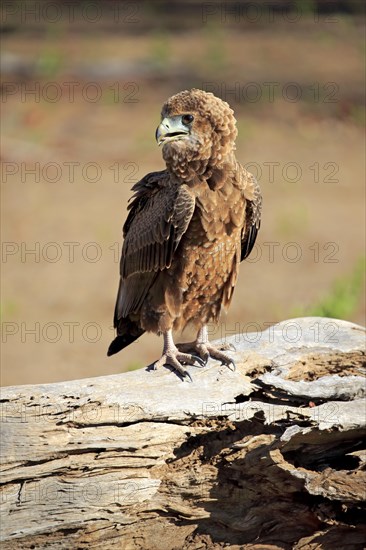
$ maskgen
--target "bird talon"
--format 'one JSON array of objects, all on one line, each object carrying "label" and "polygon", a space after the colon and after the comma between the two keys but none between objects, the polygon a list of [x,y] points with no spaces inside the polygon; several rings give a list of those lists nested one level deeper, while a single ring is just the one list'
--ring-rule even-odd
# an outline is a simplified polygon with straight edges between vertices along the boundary
[{"label": "bird talon", "polygon": [[182,381],[185,381],[186,378],[190,380],[186,380],[189,381],[191,383],[193,383],[193,380],[189,372],[188,371],[184,371],[184,373],[182,373]]},{"label": "bird talon", "polygon": [[[200,367],[204,367],[207,363],[207,359],[206,361],[200,357],[196,355],[192,354],[192,356],[193,360],[198,362],[200,366]],[[197,365],[192,365],[195,366]]]},{"label": "bird talon", "polygon": [[234,360],[227,360],[226,358],[222,358],[224,359],[221,359],[221,365],[224,366],[228,367],[232,372],[235,372],[236,370],[236,362],[235,364]]},{"label": "bird talon", "polygon": [[218,346],[218,350],[222,351],[233,350],[231,351],[236,351],[236,349],[234,345],[230,342],[223,342]]},{"label": "bird talon", "polygon": [[[233,372],[235,372],[237,368],[236,365],[235,361],[233,360],[231,360],[229,364],[226,365],[230,368],[230,370]],[[231,367],[232,365],[232,369]]]}]

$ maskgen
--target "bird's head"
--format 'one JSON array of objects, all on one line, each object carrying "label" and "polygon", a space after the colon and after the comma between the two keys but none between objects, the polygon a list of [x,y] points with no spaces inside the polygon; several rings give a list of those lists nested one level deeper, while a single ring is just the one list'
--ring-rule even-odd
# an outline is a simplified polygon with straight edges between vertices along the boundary
[{"label": "bird's head", "polygon": [[237,134],[236,123],[232,110],[227,103],[216,97],[211,93],[196,89],[178,93],[167,100],[162,109],[162,120],[156,131],[156,140],[163,149],[163,157],[167,164],[167,167],[187,179],[192,171],[198,174],[202,174],[209,169],[222,164],[235,148],[235,139]]}]

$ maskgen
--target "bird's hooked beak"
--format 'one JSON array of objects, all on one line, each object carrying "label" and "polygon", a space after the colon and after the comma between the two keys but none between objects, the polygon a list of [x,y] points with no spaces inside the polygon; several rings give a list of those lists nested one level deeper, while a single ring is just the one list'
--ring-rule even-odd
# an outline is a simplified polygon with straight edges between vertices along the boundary
[{"label": "bird's hooked beak", "polygon": [[181,139],[190,134],[190,126],[182,122],[182,115],[175,116],[169,117],[164,118],[158,127],[155,134],[156,140],[159,146],[169,141],[177,140]]}]

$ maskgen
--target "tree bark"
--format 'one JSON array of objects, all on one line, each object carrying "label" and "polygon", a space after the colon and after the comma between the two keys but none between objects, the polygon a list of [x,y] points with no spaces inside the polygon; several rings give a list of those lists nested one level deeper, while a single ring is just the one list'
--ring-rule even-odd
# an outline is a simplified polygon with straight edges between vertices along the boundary
[{"label": "tree bark", "polygon": [[366,458],[365,443],[365,329],[347,322],[320,318],[304,318],[282,322],[264,332],[236,335],[226,340],[237,348],[232,353],[237,365],[235,372],[211,359],[205,368],[188,367],[194,383],[182,382],[170,369],[133,371],[119,375],[52,384],[10,387],[2,389],[1,402],[2,473],[1,524],[2,549],[59,548],[111,548],[160,550],[179,549],[362,549],[366,544],[365,517]]}]

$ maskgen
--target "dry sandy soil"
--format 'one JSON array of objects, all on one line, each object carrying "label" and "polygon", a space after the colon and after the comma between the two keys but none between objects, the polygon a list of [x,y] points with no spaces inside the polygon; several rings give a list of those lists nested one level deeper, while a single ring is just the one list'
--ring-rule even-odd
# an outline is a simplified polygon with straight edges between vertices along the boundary
[{"label": "dry sandy soil", "polygon": [[[364,137],[362,100],[363,80],[362,28],[356,20],[340,18],[334,23],[303,21],[293,25],[268,25],[262,28],[227,29],[218,23],[214,30],[196,29],[190,33],[156,32],[134,35],[102,32],[71,34],[65,27],[54,33],[10,33],[3,41],[3,55],[35,65],[40,74],[35,95],[25,94],[35,84],[31,79],[9,73],[3,78],[17,87],[8,89],[2,107],[2,238],[3,242],[2,289],[2,385],[47,382],[115,373],[150,364],[161,352],[162,340],[153,335],[145,335],[118,356],[106,358],[106,349],[113,336],[112,319],[118,280],[118,265],[122,226],[132,184],[148,172],[165,167],[154,138],[162,103],[173,93],[191,86],[215,90],[233,105],[238,122],[237,158],[260,179],[264,198],[263,223],[252,258],[243,265],[231,308],[218,327],[212,329],[212,337],[256,330],[283,319],[305,314],[330,291],[335,280],[349,276],[364,250]],[[346,316],[356,323],[364,324],[364,294]],[[74,99],[70,98],[70,82],[76,82]],[[268,96],[268,88],[275,90],[274,97]],[[101,95],[94,103],[94,92]]]}]

